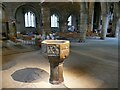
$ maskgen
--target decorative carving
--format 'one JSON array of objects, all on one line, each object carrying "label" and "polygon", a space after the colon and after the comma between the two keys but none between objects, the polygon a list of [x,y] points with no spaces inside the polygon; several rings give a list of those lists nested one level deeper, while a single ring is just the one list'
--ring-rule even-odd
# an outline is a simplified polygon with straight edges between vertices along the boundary
[{"label": "decorative carving", "polygon": [[48,44],[47,49],[48,56],[59,56],[59,47],[58,47],[55,45],[49,45]]}]

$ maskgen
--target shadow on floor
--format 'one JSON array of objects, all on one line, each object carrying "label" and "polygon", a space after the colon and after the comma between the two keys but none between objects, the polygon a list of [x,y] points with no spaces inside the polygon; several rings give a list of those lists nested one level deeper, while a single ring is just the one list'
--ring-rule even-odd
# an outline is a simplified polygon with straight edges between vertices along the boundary
[{"label": "shadow on floor", "polygon": [[25,69],[21,69],[16,71],[11,75],[14,80],[16,81],[28,83],[34,83],[32,82],[36,83],[42,81],[47,81],[49,77],[49,73],[44,70],[37,68],[23,68]]}]

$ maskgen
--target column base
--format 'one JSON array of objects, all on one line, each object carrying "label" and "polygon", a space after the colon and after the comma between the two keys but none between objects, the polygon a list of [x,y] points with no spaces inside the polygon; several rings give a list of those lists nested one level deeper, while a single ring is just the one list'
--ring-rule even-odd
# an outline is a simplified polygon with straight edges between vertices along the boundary
[{"label": "column base", "polygon": [[63,83],[64,79],[63,81],[57,81],[49,80],[49,84],[50,83],[55,85]]}]

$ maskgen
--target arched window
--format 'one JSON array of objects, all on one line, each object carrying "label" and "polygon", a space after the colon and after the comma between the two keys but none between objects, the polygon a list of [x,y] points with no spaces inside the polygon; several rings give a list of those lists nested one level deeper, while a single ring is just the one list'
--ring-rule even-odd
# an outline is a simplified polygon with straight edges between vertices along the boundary
[{"label": "arched window", "polygon": [[35,14],[33,12],[29,11],[25,13],[25,27],[36,27],[35,18]]},{"label": "arched window", "polygon": [[59,27],[59,21],[58,23],[59,19],[58,16],[54,14],[51,16],[51,27]]},{"label": "arched window", "polygon": [[72,16],[69,16],[68,21],[68,26],[72,26]]}]

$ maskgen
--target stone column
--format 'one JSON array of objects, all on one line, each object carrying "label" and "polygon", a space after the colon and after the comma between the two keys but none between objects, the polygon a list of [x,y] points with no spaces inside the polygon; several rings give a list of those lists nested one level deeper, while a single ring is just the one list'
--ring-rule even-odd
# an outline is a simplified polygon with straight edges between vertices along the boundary
[{"label": "stone column", "polygon": [[84,42],[86,38],[87,26],[87,5],[86,4],[88,3],[84,2],[80,2],[80,35],[79,42]]},{"label": "stone column", "polygon": [[90,33],[93,29],[93,20],[94,8],[94,2],[89,2],[88,17],[88,33]]},{"label": "stone column", "polygon": [[[50,77],[49,82],[53,84],[58,84],[64,81],[63,74],[63,61],[62,63],[58,63],[50,62]],[[54,58],[53,57],[53,59],[54,59]],[[58,59],[58,61],[59,61],[59,60]]]},{"label": "stone column", "polygon": [[41,15],[42,19],[42,34],[48,33],[52,32],[50,30],[50,12],[49,8],[44,6],[45,7],[41,7],[41,13],[42,17]]},{"label": "stone column", "polygon": [[118,12],[119,15],[118,26],[118,37],[120,41],[120,1],[118,7],[119,5],[118,10],[119,14]]},{"label": "stone column", "polygon": [[[8,21],[8,17],[7,12],[5,7],[1,6],[0,7],[0,19],[1,23],[0,28],[1,28],[0,33],[5,32],[6,34],[6,38],[8,39],[9,28]],[[5,24],[4,28],[5,26],[6,28],[6,30],[4,31],[2,31],[2,24]],[[1,3],[1,5],[2,5],[2,4]]]},{"label": "stone column", "polygon": [[67,30],[67,24],[66,20],[63,20],[63,18],[60,22],[60,31],[62,32],[66,32]]},{"label": "stone column", "polygon": [[118,7],[118,3],[116,3],[114,2],[113,17],[112,30],[112,36],[116,37],[117,35],[118,30],[117,29],[117,23],[119,19],[119,12]]},{"label": "stone column", "polygon": [[14,37],[15,35],[15,38],[17,34],[16,33],[16,21],[14,15],[14,8],[10,8],[13,6],[9,5],[8,8],[8,19],[9,23],[8,21],[9,31],[9,37],[12,37],[10,36]]},{"label": "stone column", "polygon": [[103,2],[101,2],[101,7],[105,9],[101,9],[102,13],[101,11],[102,15],[101,13],[102,17],[102,28],[101,32],[100,39],[105,39],[106,37],[107,30],[108,26],[108,12],[107,14],[108,10],[107,7],[107,3]]}]

